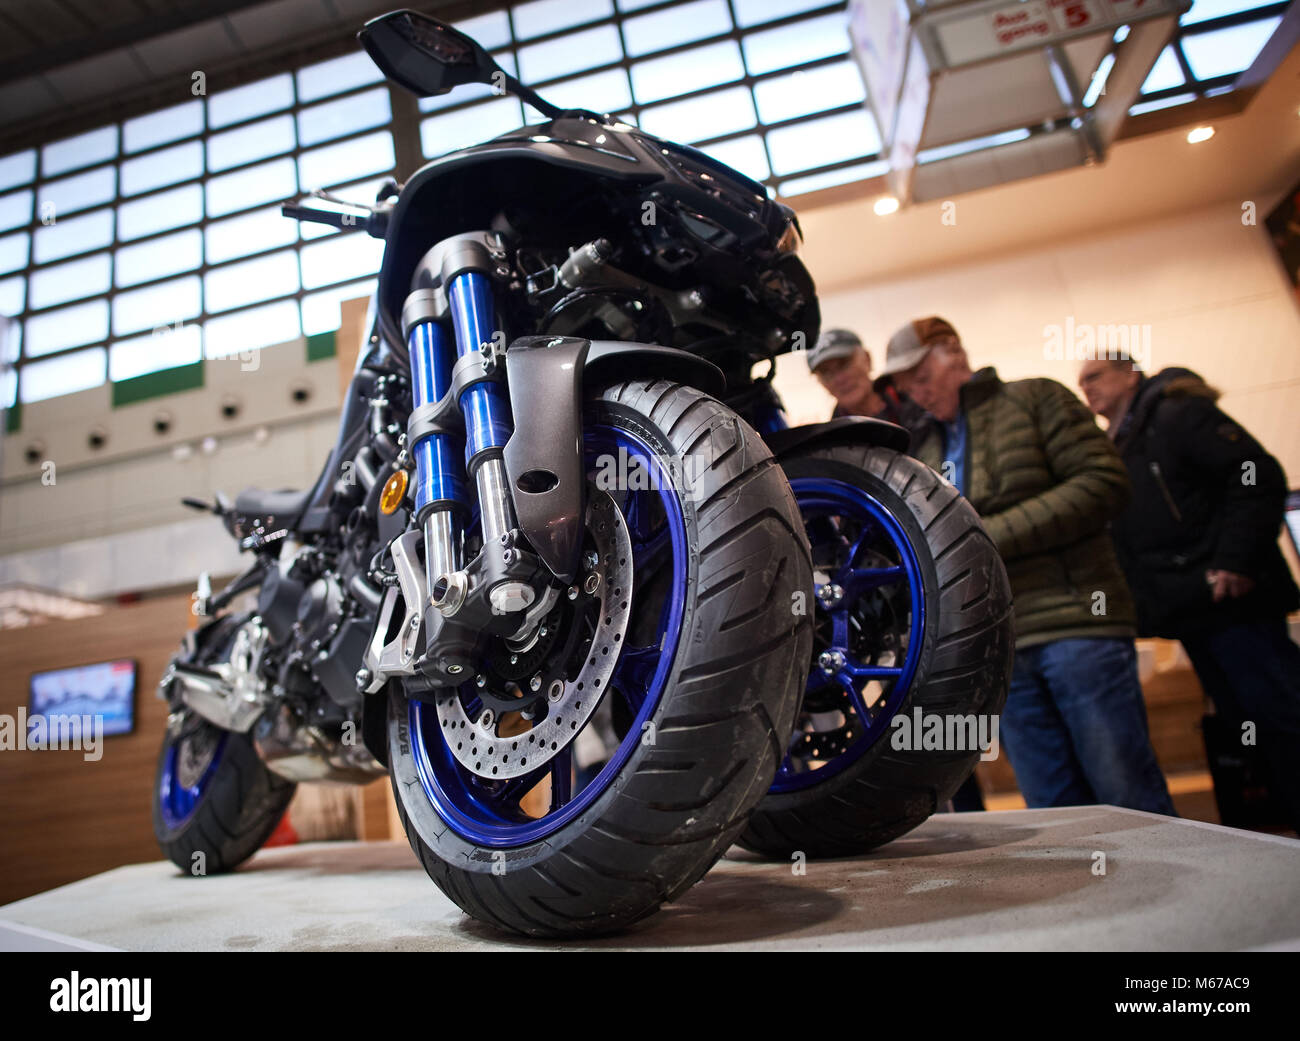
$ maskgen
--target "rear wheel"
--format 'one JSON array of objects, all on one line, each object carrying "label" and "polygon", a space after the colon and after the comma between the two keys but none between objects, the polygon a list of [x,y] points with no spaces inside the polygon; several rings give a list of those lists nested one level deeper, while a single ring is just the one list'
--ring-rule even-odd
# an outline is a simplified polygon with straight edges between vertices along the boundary
[{"label": "rear wheel", "polygon": [[[799,701],[812,634],[811,618],[791,610],[797,594],[812,584],[807,546],[789,485],[757,435],[720,403],[690,388],[662,381],[635,381],[608,388],[588,407],[583,429],[590,486],[585,563],[575,586],[561,596],[532,647],[496,649],[475,667],[482,680],[438,692],[432,702],[390,698],[389,745],[395,795],[410,843],[439,888],[473,917],[514,932],[555,937],[611,932],[645,917],[693,884],[731,844],[771,782]],[[611,462],[621,481],[601,481]]]},{"label": "rear wheel", "polygon": [[[164,854],[187,874],[200,875],[227,872],[254,854],[266,841],[286,811],[297,786],[265,768],[249,735],[224,731],[183,707],[175,708],[160,752],[153,793],[153,821],[155,836]],[[213,631],[199,636],[205,649],[198,657],[199,665],[228,659],[237,642],[243,619],[223,618],[213,624]]]},{"label": "rear wheel", "polygon": [[[935,812],[971,773],[981,753],[969,736],[995,736],[994,720],[1006,700],[1014,643],[1010,588],[1003,565],[972,507],[952,486],[918,460],[881,447],[838,445],[813,449],[783,460],[812,546],[815,580],[816,634],[799,718],[772,788],[739,840],[745,847],[771,855],[844,856],[868,851],[906,833]],[[922,720],[936,715],[945,721],[944,733],[961,733],[963,747],[935,747],[915,734],[918,709]],[[908,741],[895,741],[895,722],[901,715],[909,725]],[[949,730],[947,720],[970,716],[974,725]]]}]

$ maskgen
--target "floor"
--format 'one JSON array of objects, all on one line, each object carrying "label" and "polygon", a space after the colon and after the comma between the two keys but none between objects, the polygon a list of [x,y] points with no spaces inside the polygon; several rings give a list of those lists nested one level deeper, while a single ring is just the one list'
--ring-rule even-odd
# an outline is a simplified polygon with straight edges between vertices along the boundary
[{"label": "floor", "polygon": [[[1076,808],[937,815],[909,835],[866,857],[808,864],[801,875],[789,864],[760,862],[737,847],[677,903],[623,936],[568,946],[613,949],[766,949],[1165,950],[1300,949],[1300,841],[1108,807]],[[164,862],[125,867],[0,907],[0,950],[115,949],[142,950],[412,950],[547,949],[557,945],[504,936],[467,918],[429,881],[404,842],[311,844],[264,850],[235,874],[194,880]]]}]

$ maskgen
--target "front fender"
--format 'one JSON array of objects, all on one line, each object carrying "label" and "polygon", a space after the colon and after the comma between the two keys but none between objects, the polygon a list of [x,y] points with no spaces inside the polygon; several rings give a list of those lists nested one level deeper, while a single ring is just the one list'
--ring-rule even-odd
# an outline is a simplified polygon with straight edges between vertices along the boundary
[{"label": "front fender", "polygon": [[832,443],[845,444],[867,444],[903,452],[909,448],[910,436],[904,428],[883,420],[859,416],[837,417],[827,422],[806,425],[775,431],[764,436],[764,441],[778,461],[785,457],[806,449]]},{"label": "front fender", "polygon": [[515,429],[502,454],[520,530],[552,573],[564,583],[572,582],[577,573],[584,531],[586,480],[583,460],[582,407],[584,393],[609,383],[654,376],[690,385],[718,397],[725,389],[725,377],[715,365],[681,350],[654,345],[619,341],[591,341],[575,337],[529,336],[515,340],[506,352],[506,370]]}]

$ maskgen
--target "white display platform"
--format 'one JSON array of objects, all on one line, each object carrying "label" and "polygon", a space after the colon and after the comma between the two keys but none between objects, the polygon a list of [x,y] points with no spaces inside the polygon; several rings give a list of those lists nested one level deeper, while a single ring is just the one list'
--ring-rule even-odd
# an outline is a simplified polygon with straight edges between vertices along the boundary
[{"label": "white display platform", "polygon": [[[865,857],[809,863],[801,876],[791,864],[760,862],[737,847],[680,900],[623,936],[563,946],[609,949],[774,949],[1165,950],[1300,949],[1300,841],[1107,807],[937,815],[909,835]],[[556,944],[504,936],[465,917],[429,880],[404,842],[312,844],[264,850],[233,875],[188,878],[166,861],[125,867],[0,907],[0,950],[403,950],[548,949]]]}]

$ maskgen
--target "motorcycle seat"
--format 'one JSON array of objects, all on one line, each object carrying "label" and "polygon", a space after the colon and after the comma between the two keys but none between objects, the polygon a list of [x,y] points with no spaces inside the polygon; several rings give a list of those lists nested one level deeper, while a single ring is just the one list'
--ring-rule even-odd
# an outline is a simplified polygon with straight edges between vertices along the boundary
[{"label": "motorcycle seat", "polygon": [[292,526],[303,514],[311,497],[312,489],[298,490],[266,490],[258,488],[249,488],[238,494],[235,503],[236,512],[247,517],[259,518],[278,525]]}]

